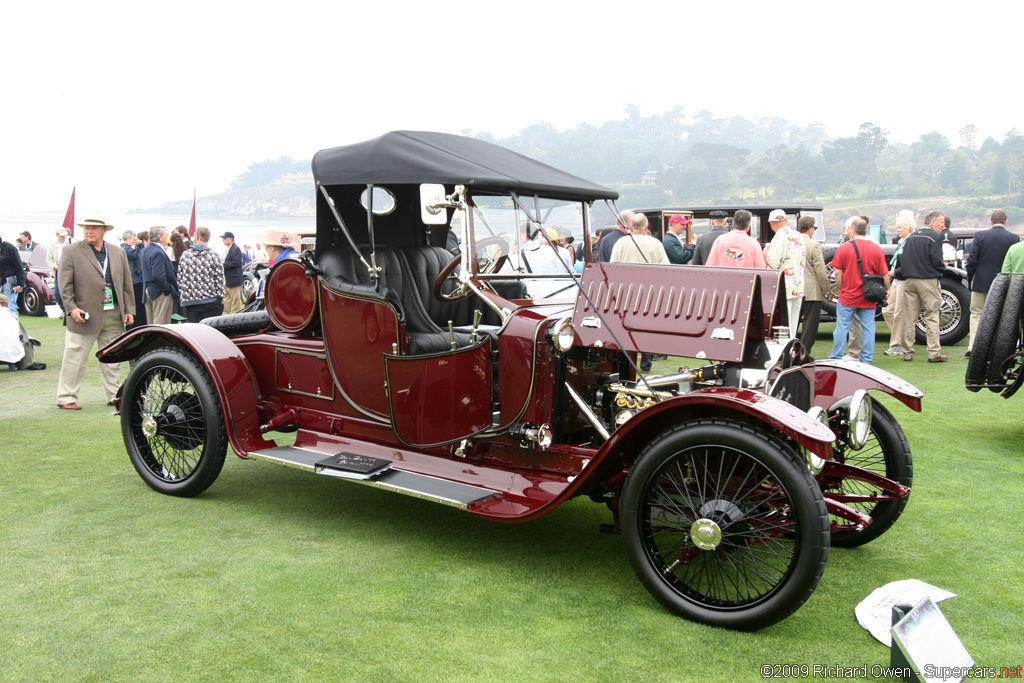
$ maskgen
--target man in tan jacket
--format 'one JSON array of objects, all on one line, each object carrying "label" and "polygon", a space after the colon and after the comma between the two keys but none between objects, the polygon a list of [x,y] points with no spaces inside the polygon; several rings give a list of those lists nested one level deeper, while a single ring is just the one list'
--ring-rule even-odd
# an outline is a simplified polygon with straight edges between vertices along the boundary
[{"label": "man in tan jacket", "polygon": [[[101,348],[116,339],[133,320],[135,301],[130,268],[124,250],[104,241],[105,233],[114,228],[98,216],[77,224],[84,229],[84,240],[65,247],[59,264],[58,281],[67,314],[65,320],[67,327],[63,359],[58,384],[57,405],[63,410],[81,410],[77,402],[90,352],[95,344]],[[108,404],[112,406],[120,381],[120,364],[100,363],[100,374]]]},{"label": "man in tan jacket", "polygon": [[820,243],[813,238],[816,227],[815,219],[811,216],[803,216],[798,220],[797,229],[803,237],[806,248],[806,257],[804,277],[804,294],[801,313],[803,323],[800,340],[809,355],[817,336],[823,300],[826,294],[830,295],[832,290],[828,279]]}]

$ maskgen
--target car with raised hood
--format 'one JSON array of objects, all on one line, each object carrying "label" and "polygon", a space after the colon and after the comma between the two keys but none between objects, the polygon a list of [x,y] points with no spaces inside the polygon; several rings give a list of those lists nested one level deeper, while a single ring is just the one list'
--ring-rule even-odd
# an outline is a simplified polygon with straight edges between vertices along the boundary
[{"label": "car with raised hood", "polygon": [[[809,360],[797,341],[778,338],[782,308],[776,271],[594,263],[589,247],[593,211],[616,215],[616,192],[481,140],[438,133],[399,131],[365,142],[319,151],[311,162],[317,192],[316,249],[275,263],[265,280],[263,309],[186,324],[139,327],[99,351],[101,362],[135,361],[116,401],[129,459],[145,483],[164,494],[195,497],[215,482],[230,446],[243,460],[276,463],[345,482],[418,497],[499,522],[526,522],[548,514],[570,499],[585,497],[609,508],[608,530],[619,534],[637,577],[656,599],[679,616],[714,625],[750,631],[789,617],[809,598],[822,576],[831,546],[856,546],[878,537],[896,521],[907,502],[912,478],[911,449],[894,415],[868,392],[883,393],[919,412],[923,394],[901,378],[865,364]],[[659,376],[638,373],[638,352],[700,359],[697,365]],[[579,275],[554,242],[560,230],[581,235],[586,264]]]}]

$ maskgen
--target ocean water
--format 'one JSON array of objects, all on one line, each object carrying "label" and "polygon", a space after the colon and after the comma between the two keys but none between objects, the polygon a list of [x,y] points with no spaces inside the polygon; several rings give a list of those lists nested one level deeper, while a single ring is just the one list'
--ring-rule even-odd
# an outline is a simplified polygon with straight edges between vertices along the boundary
[{"label": "ocean water", "polygon": [[[196,227],[205,226],[211,230],[210,247],[222,254],[225,250],[219,236],[228,231],[235,233],[235,242],[241,246],[255,244],[255,240],[264,234],[268,227],[275,227],[293,232],[315,232],[315,219],[311,217],[292,218],[278,217],[265,219],[242,216],[226,216],[206,217],[197,212]],[[55,230],[62,225],[67,206],[57,212],[0,212],[0,235],[6,241],[14,241],[22,231],[28,230],[36,242],[47,246],[55,241]],[[137,233],[160,224],[169,230],[179,225],[189,226],[190,214],[176,215],[150,213],[106,212],[102,217],[115,228],[107,234],[107,241],[115,243],[119,242],[124,231],[130,229]],[[79,222],[90,216],[76,211],[75,221]],[[83,238],[81,229],[76,225],[74,236],[76,240]]]}]

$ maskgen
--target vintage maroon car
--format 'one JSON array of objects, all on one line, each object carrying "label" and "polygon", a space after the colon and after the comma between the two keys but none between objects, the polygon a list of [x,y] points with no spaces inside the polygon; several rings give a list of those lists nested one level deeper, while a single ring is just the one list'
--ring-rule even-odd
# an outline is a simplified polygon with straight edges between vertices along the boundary
[{"label": "vintage maroon car", "polygon": [[38,244],[31,252],[19,252],[25,265],[25,271],[26,285],[18,300],[19,311],[32,316],[40,316],[44,314],[46,305],[55,303],[54,278],[51,270],[46,261],[47,247]]},{"label": "vintage maroon car", "polygon": [[[483,141],[437,133],[393,132],[369,142],[320,151],[311,162],[317,189],[316,251],[274,264],[265,283],[265,310],[178,325],[138,327],[99,352],[102,362],[135,361],[118,401],[124,440],[133,465],[149,487],[170,495],[195,496],[215,482],[229,444],[241,458],[267,461],[442,503],[499,522],[528,522],[581,495],[608,506],[639,580],[667,608],[690,619],[731,628],[756,629],[785,619],[810,597],[824,571],[830,545],[856,546],[876,538],[894,523],[907,502],[912,475],[910,447],[894,416],[866,392],[875,389],[919,411],[922,395],[915,387],[884,371],[854,362],[808,362],[799,342],[774,339],[781,312],[778,273],[766,271],[593,263],[576,276],[541,226],[589,236],[592,209],[614,211],[615,192]],[[696,366],[661,376],[640,376],[635,365],[639,351],[697,359]],[[276,441],[272,431],[294,431],[294,444]]]}]

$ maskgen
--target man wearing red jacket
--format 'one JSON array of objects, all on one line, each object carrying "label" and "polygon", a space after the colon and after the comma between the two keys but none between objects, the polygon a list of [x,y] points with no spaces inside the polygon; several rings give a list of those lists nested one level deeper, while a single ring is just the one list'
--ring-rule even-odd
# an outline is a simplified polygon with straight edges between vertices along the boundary
[{"label": "man wearing red jacket", "polygon": [[833,336],[833,349],[828,358],[839,359],[843,357],[852,320],[855,314],[862,324],[862,347],[859,357],[860,362],[872,363],[875,340],[875,318],[876,304],[866,299],[863,294],[863,279],[858,261],[858,252],[864,274],[875,274],[884,276],[885,286],[889,287],[888,264],[882,248],[867,236],[868,223],[862,219],[855,219],[851,225],[853,238],[838,248],[831,262],[839,295],[836,310],[837,323]]}]

